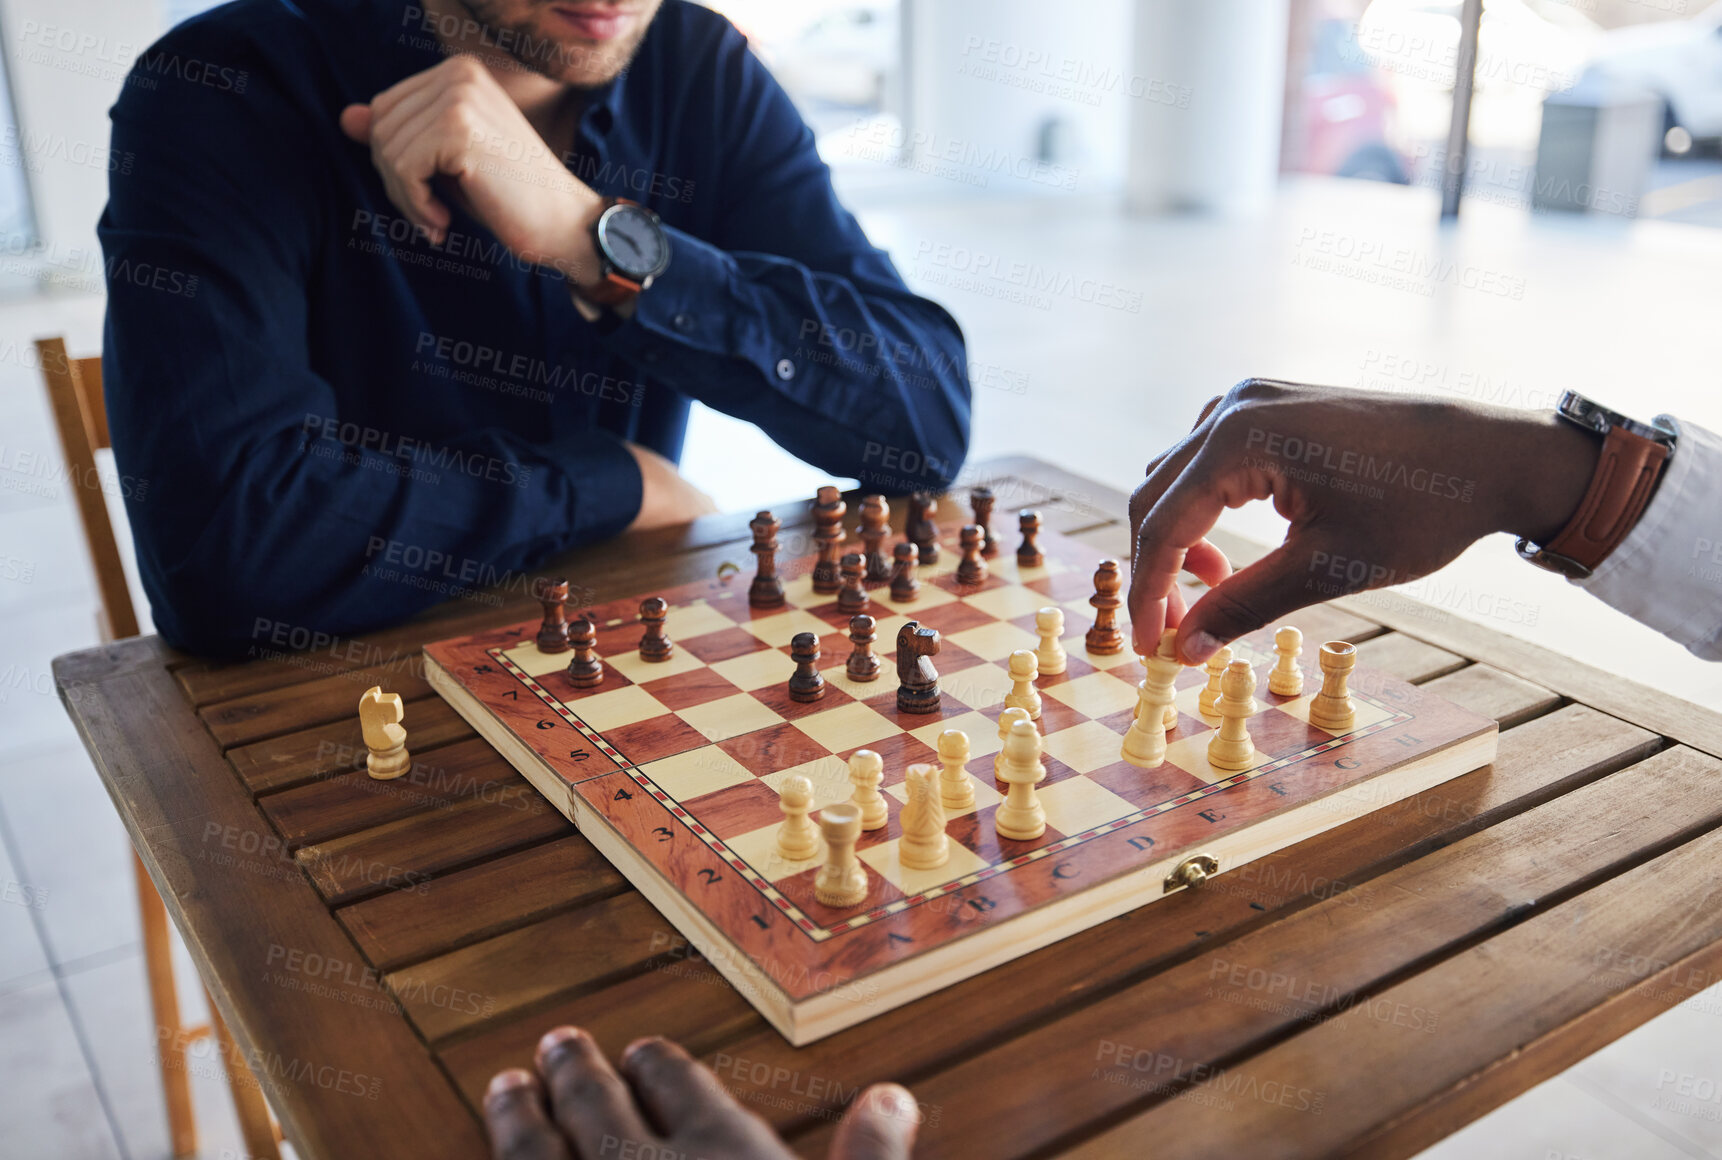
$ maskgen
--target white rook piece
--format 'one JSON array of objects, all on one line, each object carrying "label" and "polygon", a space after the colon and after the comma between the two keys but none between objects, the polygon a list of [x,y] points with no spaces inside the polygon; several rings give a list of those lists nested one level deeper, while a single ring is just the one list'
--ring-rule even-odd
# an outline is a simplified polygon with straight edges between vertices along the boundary
[{"label": "white rook piece", "polygon": [[1283,626],[1275,634],[1276,663],[1268,677],[1268,688],[1271,693],[1286,696],[1300,696],[1303,690],[1303,674],[1296,660],[1302,651],[1302,632],[1293,626]]},{"label": "white rook piece", "polygon": [[1064,673],[1067,668],[1067,653],[1060,642],[1065,623],[1063,610],[1053,605],[1038,610],[1036,614],[1036,628],[1040,643],[1035,651],[1040,675],[1055,675]]},{"label": "white rook piece", "polygon": [[942,766],[940,789],[942,804],[948,809],[967,809],[975,804],[974,784],[966,772],[966,765],[971,755],[971,744],[967,733],[956,729],[946,729],[939,737],[937,750]]},{"label": "white rook piece", "polygon": [[827,807],[819,812],[819,825],[827,846],[827,857],[817,873],[814,886],[815,897],[823,905],[840,908],[857,906],[864,901],[868,893],[868,882],[865,870],[855,855],[855,846],[861,830],[860,809],[852,802],[842,802]]},{"label": "white rook piece", "polygon": [[908,800],[900,816],[902,836],[899,842],[899,862],[907,869],[934,869],[947,863],[950,857],[949,841],[945,832],[946,818],[941,800],[938,771],[930,764],[916,764],[906,769],[905,780]]},{"label": "white rook piece", "polygon": [[1319,649],[1319,663],[1323,677],[1322,688],[1311,701],[1309,707],[1309,721],[1320,728],[1337,733],[1349,732],[1355,725],[1355,707],[1349,694],[1348,685],[1349,676],[1356,664],[1356,647],[1344,641],[1325,642]]},{"label": "white rook piece", "polygon": [[1227,667],[1221,683],[1221,695],[1217,708],[1222,720],[1219,730],[1209,739],[1208,762],[1217,769],[1235,772],[1249,768],[1255,757],[1255,749],[1245,724],[1255,708],[1254,696],[1256,677],[1246,661],[1233,661]]},{"label": "white rook piece", "polygon": [[363,739],[368,749],[367,768],[370,778],[387,780],[399,777],[410,769],[411,759],[405,747],[407,732],[401,724],[404,714],[402,699],[398,693],[383,694],[379,686],[372,686],[362,695],[358,706]]},{"label": "white rook piece", "polygon": [[809,816],[814,787],[806,776],[798,775],[785,780],[780,796],[780,807],[785,817],[778,830],[776,845],[777,854],[789,861],[802,861],[810,859],[817,854],[819,841],[818,830]]},{"label": "white rook piece", "polygon": [[1046,825],[1045,813],[1033,786],[1044,775],[1040,765],[1041,738],[1032,721],[1019,719],[1013,723],[1002,751],[1003,765],[1001,776],[1008,784],[1007,796],[995,811],[995,827],[1000,838],[1024,841],[1037,839],[1045,833]]},{"label": "white rook piece", "polygon": [[1037,654],[1033,650],[1022,649],[1014,651],[1010,654],[1008,672],[1014,685],[1003,701],[1007,707],[1023,708],[1034,721],[1040,718],[1043,706],[1041,696],[1033,683],[1039,675]]},{"label": "white rook piece", "polygon": [[858,807],[861,828],[868,831],[882,828],[887,824],[888,816],[887,804],[878,790],[883,776],[882,757],[874,751],[862,749],[856,751],[849,760],[850,779],[855,788],[851,800]]}]

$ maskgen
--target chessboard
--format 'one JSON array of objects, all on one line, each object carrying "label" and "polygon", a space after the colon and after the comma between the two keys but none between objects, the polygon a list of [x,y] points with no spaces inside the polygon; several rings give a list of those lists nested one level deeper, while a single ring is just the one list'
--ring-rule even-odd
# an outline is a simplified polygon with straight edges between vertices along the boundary
[{"label": "chessboard", "polygon": [[[818,1039],[1487,764],[1495,758],[1496,722],[1362,665],[1349,678],[1356,720],[1341,734],[1311,724],[1310,701],[1323,682],[1314,646],[1303,649],[1304,694],[1283,697],[1266,688],[1275,655],[1273,627],[1232,646],[1262,677],[1247,726],[1256,753],[1245,770],[1210,766],[1206,749],[1221,720],[1202,711],[1203,668],[1184,669],[1175,681],[1177,713],[1160,766],[1142,769],[1120,757],[1145,669],[1129,648],[1105,655],[1086,648],[1102,552],[1051,531],[1038,534],[1041,562],[1027,566],[1001,541],[981,580],[958,581],[959,536],[936,534],[938,563],[918,567],[919,593],[898,601],[878,579],[865,584],[882,662],[877,680],[850,677],[852,610],[813,586],[816,555],[781,562],[782,606],[750,605],[748,575],[729,567],[715,577],[578,610],[592,624],[602,676],[583,688],[569,678],[570,652],[540,649],[538,620],[428,645],[425,666],[432,685],[607,857],[792,1044]],[[821,856],[790,862],[776,850],[786,781],[807,777],[815,811],[852,798],[849,757],[864,748],[882,756],[886,825],[862,832],[855,849],[867,883],[861,904],[833,909],[814,897]],[[1007,788],[994,777],[1012,652],[1037,648],[1037,612],[1052,606],[1064,614],[1065,672],[1039,676],[1043,835],[1027,842],[1000,837],[993,821]],[[939,737],[954,728],[969,737],[973,807],[946,811],[950,858],[935,870],[905,868],[899,855],[910,765],[939,765]],[[910,619],[939,632],[937,712],[900,710],[893,644]],[[792,639],[816,633],[823,690],[812,702],[790,696]],[[642,657],[641,597],[664,600],[668,659]]]}]

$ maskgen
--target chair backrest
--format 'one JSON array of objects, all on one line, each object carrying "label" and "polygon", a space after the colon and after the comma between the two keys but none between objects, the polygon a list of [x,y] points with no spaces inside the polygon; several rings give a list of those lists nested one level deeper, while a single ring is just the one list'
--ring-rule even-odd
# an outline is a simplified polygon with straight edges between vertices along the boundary
[{"label": "chair backrest", "polygon": [[104,639],[111,640],[139,635],[139,625],[97,466],[95,451],[111,446],[103,393],[101,357],[68,358],[63,337],[37,339],[36,346],[66,461],[67,472],[89,550],[102,603],[101,614]]}]

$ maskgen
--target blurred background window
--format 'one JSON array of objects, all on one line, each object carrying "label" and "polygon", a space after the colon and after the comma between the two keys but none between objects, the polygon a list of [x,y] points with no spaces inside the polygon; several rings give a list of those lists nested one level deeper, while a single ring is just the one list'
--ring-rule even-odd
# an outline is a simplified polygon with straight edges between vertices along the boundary
[{"label": "blurred background window", "polygon": [[0,252],[9,255],[21,254],[36,247],[39,241],[23,139],[16,114],[7,57],[0,55]]}]

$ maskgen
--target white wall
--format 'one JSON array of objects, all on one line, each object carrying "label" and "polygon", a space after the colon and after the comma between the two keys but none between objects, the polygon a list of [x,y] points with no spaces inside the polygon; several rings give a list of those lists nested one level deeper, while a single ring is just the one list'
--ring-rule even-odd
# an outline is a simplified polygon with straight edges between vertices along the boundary
[{"label": "white wall", "polygon": [[160,35],[164,20],[155,0],[5,0],[0,12],[20,126],[22,150],[28,166],[46,261],[58,270],[100,283],[100,257],[86,270],[88,257],[96,253],[95,227],[107,197],[109,123],[107,113],[119,94],[125,74],[141,52]]}]

